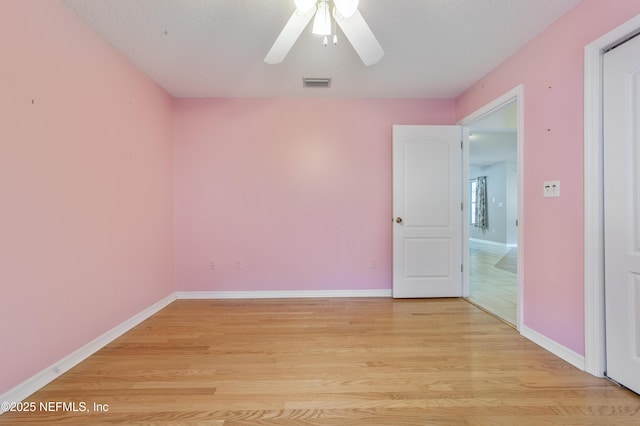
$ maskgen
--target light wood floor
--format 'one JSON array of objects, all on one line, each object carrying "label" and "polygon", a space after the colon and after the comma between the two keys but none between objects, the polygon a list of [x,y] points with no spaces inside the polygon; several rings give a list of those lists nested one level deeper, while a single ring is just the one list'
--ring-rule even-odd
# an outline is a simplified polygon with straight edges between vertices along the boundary
[{"label": "light wood floor", "polygon": [[[514,329],[461,299],[401,300],[379,299],[318,299],[233,301],[176,301],[29,398],[25,402],[84,402],[92,413],[53,412],[7,413],[0,417],[0,424],[32,424],[56,422],[63,424],[290,425],[640,425],[640,397],[605,380],[585,374],[518,335]],[[108,405],[108,412],[92,412],[93,403]]]},{"label": "light wood floor", "polygon": [[499,246],[485,244],[471,240],[469,245],[470,289],[469,300],[487,310],[511,324],[515,327],[517,323],[517,274],[500,268],[495,265],[512,249]]}]

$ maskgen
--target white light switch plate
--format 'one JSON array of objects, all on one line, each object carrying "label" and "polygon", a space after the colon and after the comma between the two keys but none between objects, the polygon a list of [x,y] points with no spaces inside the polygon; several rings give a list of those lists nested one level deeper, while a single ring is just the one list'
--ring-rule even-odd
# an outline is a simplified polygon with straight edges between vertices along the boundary
[{"label": "white light switch plate", "polygon": [[558,180],[554,181],[545,181],[544,184],[544,197],[560,197],[560,182],[561,181]]}]

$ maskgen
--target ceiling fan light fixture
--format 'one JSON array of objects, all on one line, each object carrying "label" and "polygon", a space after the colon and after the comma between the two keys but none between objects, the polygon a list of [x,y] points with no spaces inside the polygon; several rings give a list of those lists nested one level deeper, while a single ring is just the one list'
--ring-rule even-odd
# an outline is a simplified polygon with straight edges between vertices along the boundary
[{"label": "ceiling fan light fixture", "polygon": [[305,15],[312,10],[316,3],[316,0],[294,0],[297,9],[301,14]]},{"label": "ceiling fan light fixture", "polygon": [[[333,36],[333,43],[337,44],[336,30],[339,26],[342,32],[362,61],[365,66],[369,66],[378,63],[385,54],[383,49],[365,20],[358,10],[359,0],[293,0],[297,8],[293,13],[276,39],[264,60],[268,64],[278,64],[282,62],[305,29],[313,18],[314,22],[312,32],[323,36],[323,44],[328,46],[329,36]],[[309,7],[308,12],[304,10]]]},{"label": "ceiling fan light fixture", "polygon": [[336,9],[341,17],[345,18],[349,18],[355,13],[357,9],[359,4],[359,0],[333,0]]},{"label": "ceiling fan light fixture", "polygon": [[328,5],[326,0],[321,0],[318,5],[314,20],[312,32],[319,35],[330,35],[332,26],[331,21]]}]

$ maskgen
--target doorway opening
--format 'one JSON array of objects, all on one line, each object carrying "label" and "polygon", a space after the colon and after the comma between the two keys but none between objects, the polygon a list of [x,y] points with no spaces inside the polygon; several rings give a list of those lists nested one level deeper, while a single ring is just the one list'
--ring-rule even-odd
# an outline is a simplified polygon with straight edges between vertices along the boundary
[{"label": "doorway opening", "polygon": [[522,191],[521,168],[522,140],[521,87],[518,87],[460,122],[465,128],[467,145],[463,164],[466,200],[463,248],[467,267],[464,276],[464,293],[468,301],[492,314],[518,330],[522,322],[522,285],[522,244],[521,231]]}]

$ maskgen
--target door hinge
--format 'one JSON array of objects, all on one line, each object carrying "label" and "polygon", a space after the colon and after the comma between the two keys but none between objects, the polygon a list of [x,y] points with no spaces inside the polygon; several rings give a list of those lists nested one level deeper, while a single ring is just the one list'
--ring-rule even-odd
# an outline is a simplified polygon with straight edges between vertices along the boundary
[{"label": "door hinge", "polygon": [[461,272],[463,272],[463,264],[461,264]]},{"label": "door hinge", "polygon": [[461,140],[460,145],[461,149],[463,149],[463,140]]},{"label": "door hinge", "polygon": [[461,211],[465,210],[464,209],[464,206],[463,208],[464,204],[462,202],[461,204]]}]

